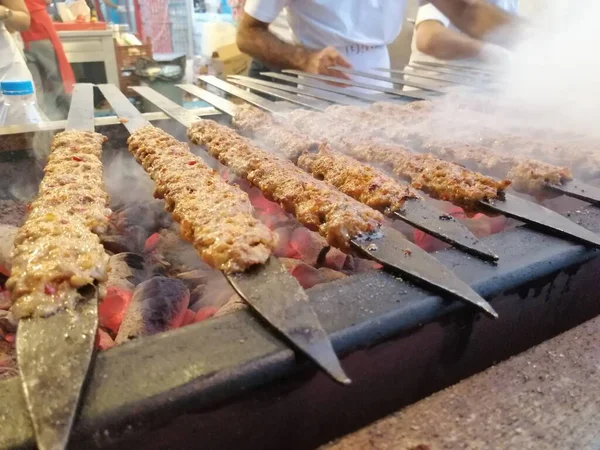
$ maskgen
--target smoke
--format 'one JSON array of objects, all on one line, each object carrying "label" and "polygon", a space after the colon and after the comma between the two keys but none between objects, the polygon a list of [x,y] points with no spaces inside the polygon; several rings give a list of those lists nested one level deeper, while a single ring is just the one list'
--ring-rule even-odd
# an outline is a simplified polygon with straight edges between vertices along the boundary
[{"label": "smoke", "polygon": [[600,30],[597,26],[597,18],[600,13],[600,2],[593,0],[580,0],[576,3],[555,0],[544,2],[544,10],[532,19],[532,29],[525,39],[517,45],[507,74],[502,80],[504,87],[498,95],[503,103],[519,107],[527,113],[529,119],[536,124],[557,130],[576,131],[597,137],[599,133],[595,122],[600,112],[600,103],[598,99],[600,92],[600,54],[597,50],[597,44],[600,40]]}]

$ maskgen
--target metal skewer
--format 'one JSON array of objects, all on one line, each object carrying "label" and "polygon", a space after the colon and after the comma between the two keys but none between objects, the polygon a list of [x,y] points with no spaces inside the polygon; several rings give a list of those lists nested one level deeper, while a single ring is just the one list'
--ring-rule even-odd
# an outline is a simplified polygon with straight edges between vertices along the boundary
[{"label": "metal skewer", "polygon": [[295,70],[284,70],[283,73],[295,75],[299,77],[306,78],[328,82],[339,83],[364,89],[385,93],[407,98],[412,100],[419,99],[429,99],[444,92],[443,90],[436,90],[428,89],[427,93],[418,93],[414,91],[406,91],[399,89],[352,80],[342,79],[335,77],[323,75],[318,75]]},{"label": "metal skewer", "polygon": [[[405,86],[419,89],[427,91],[438,92],[443,92],[443,88],[439,87],[433,87],[422,84],[417,82],[413,82],[402,78],[393,78],[368,72],[351,69],[339,66],[334,66],[329,68],[331,69],[337,70],[341,72],[365,78],[381,81],[387,82],[391,84],[399,84]],[[412,75],[411,73],[406,75]]]},{"label": "metal skewer", "polygon": [[[82,389],[88,374],[94,350],[94,345],[98,323],[98,294],[96,288],[91,286],[80,290],[81,297],[73,310],[61,310],[51,316],[43,318],[35,317],[22,319],[19,323],[16,345],[19,368],[27,406],[33,423],[38,449],[43,450],[58,450],[66,448],[79,404]],[[67,130],[94,131],[93,84],[77,84],[74,89],[67,121]]]},{"label": "metal skewer", "polygon": [[[403,75],[431,80],[446,83],[463,85],[467,86],[478,87],[478,86],[474,84],[472,85],[461,80],[450,78],[445,78],[440,75],[432,75],[424,74],[418,71],[425,70],[419,67],[415,67],[405,66],[410,67],[414,71],[408,71],[400,69],[385,69],[381,68],[373,69],[381,72],[385,72],[391,74]],[[397,83],[402,82],[405,78],[398,78],[390,77],[390,80],[394,80],[391,82]]]},{"label": "metal skewer", "polygon": [[[451,217],[444,214],[428,205],[420,199],[408,199],[400,210],[390,213],[391,216],[400,220],[470,254],[489,261],[495,261],[499,258],[494,254],[464,226]],[[236,106],[229,101],[224,99],[193,85],[180,85],[179,87],[211,104],[232,116],[236,114]],[[242,90],[221,81],[219,87],[229,93],[238,96],[254,105],[255,97],[248,95],[247,91]],[[259,107],[276,115],[280,114],[279,109],[273,109],[261,100]],[[136,90],[143,95],[146,90]]]},{"label": "metal skewer", "polygon": [[[505,194],[504,199],[492,202],[480,202],[484,210],[496,212],[516,219],[528,224],[532,227],[550,234],[596,247],[600,241],[600,237],[557,213],[542,206],[509,194]],[[599,202],[595,195],[599,190],[578,181],[565,183],[565,186],[547,185],[550,189],[594,203]],[[458,233],[449,233],[443,238],[430,232],[431,226],[423,222],[418,225],[410,222],[410,217],[403,214],[400,218],[410,224],[440,239],[466,251],[472,250],[471,245],[463,245],[465,240],[457,239]],[[273,102],[267,103],[263,101],[258,104],[253,102],[251,98],[245,96],[246,91],[231,90],[230,87],[236,88],[227,83],[220,80],[218,87],[264,109],[269,111]],[[191,93],[199,93],[196,87],[185,84],[184,89]],[[215,105],[216,109],[230,108],[227,104]],[[235,110],[226,112],[230,114],[235,114]],[[273,110],[272,113],[278,113],[277,109]],[[220,97],[212,95],[221,101]]]},{"label": "metal skewer", "polygon": [[[305,86],[301,89],[290,85],[278,83],[236,75],[228,76],[228,80],[232,81],[234,80],[239,83],[246,82],[280,90],[311,97],[333,103],[350,106],[365,106],[365,101],[349,97],[345,95],[337,94],[319,89],[315,89]],[[370,99],[368,103],[373,102]]]},{"label": "metal skewer", "polygon": [[491,68],[477,67],[468,66],[450,63],[440,63],[432,61],[414,61],[414,63],[419,65],[426,66],[438,67],[442,68],[447,67],[458,71],[471,72],[475,72],[483,75],[492,76],[500,72]]},{"label": "metal skewer", "polygon": [[276,79],[297,84],[297,85],[309,87],[322,90],[329,92],[354,98],[371,103],[379,101],[390,101],[395,102],[404,100],[409,101],[431,99],[428,95],[415,91],[408,93],[403,97],[385,94],[370,94],[321,82],[307,78],[303,78],[272,72],[261,72],[261,74]]},{"label": "metal skewer", "polygon": [[[290,275],[276,258],[272,256],[266,263],[239,274],[223,274],[236,292],[268,323],[272,326],[297,348],[305,354],[336,381],[342,384],[349,384],[350,380],[344,372],[334,351],[328,336],[322,327],[317,316],[309,302],[308,297],[295,278]],[[115,85],[100,85],[99,88],[118,116],[128,120],[123,123],[131,134],[141,127],[149,124]],[[187,127],[200,119],[181,106],[177,113],[169,114]],[[148,88],[135,88],[140,92],[155,92]]]},{"label": "metal skewer", "polygon": [[[467,285],[430,255],[409,241],[400,233],[389,227],[383,227],[381,234],[351,241],[355,250],[363,256],[381,263],[388,271],[403,275],[420,284],[435,291],[475,306],[483,311],[491,317],[497,317],[496,313],[490,305]],[[233,115],[236,111],[236,105],[214,94],[193,85],[178,85],[183,89],[228,114]],[[155,92],[150,93],[147,88],[134,88],[143,95],[149,94],[146,98],[168,114],[175,118],[182,118],[187,110]],[[380,245],[389,248],[384,251],[378,251]]]},{"label": "metal skewer", "polygon": [[326,102],[313,98],[306,97],[285,92],[285,91],[268,87],[260,84],[254,83],[250,81],[237,79],[228,79],[228,82],[248,88],[254,91],[270,95],[273,97],[281,99],[300,106],[320,111],[324,111],[331,103]]}]

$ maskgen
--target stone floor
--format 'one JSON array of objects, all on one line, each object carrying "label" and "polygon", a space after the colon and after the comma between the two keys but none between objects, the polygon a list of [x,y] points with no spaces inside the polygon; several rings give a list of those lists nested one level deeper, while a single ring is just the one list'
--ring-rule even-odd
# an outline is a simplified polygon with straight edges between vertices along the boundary
[{"label": "stone floor", "polygon": [[325,450],[386,450],[501,449],[534,450],[600,449],[600,316],[559,336],[393,414],[321,448]]}]

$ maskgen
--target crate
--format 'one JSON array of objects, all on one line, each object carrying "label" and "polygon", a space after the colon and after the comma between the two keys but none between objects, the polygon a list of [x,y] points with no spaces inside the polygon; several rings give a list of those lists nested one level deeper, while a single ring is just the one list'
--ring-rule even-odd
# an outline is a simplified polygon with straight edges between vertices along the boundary
[{"label": "crate", "polygon": [[126,70],[131,70],[135,69],[137,60],[141,57],[152,58],[153,54],[153,48],[149,38],[147,38],[146,43],[141,45],[120,46],[115,43],[116,56],[118,69],[121,71]]}]

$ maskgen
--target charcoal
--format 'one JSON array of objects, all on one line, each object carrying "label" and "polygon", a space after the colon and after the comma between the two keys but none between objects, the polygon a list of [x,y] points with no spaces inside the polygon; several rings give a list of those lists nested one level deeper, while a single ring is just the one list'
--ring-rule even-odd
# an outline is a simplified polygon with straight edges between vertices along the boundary
[{"label": "charcoal", "polygon": [[152,269],[144,257],[138,254],[126,252],[114,255],[110,257],[108,267],[108,286],[116,286],[131,290],[133,290],[137,285],[150,278]]},{"label": "charcoal", "polygon": [[137,286],[118,333],[115,342],[118,345],[133,339],[158,333],[181,325],[190,301],[190,293],[184,283],[179,280],[163,277],[154,277]]}]

